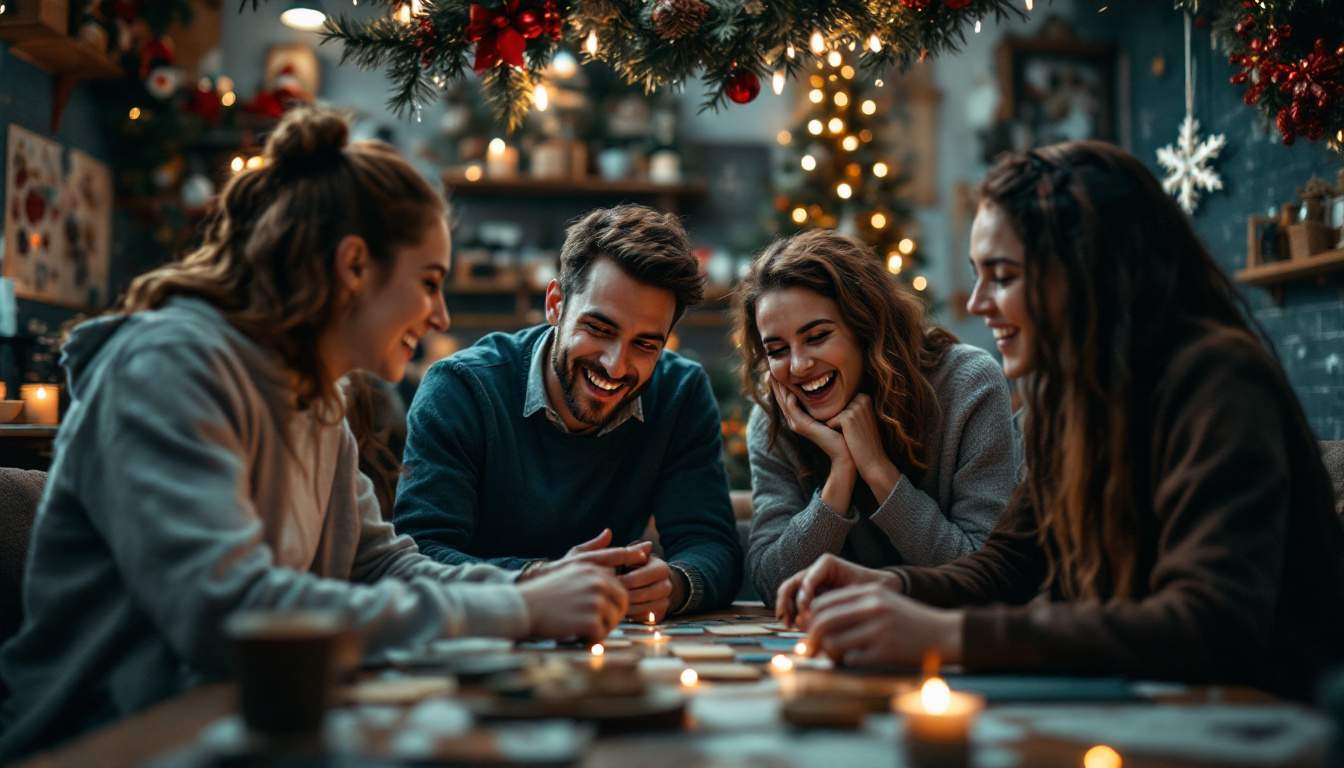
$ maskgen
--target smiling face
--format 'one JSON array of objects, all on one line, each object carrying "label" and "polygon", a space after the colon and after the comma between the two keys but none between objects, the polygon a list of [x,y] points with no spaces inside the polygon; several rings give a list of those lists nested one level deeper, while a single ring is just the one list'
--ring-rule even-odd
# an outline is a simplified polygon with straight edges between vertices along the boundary
[{"label": "smiling face", "polygon": [[[337,378],[352,369],[368,370],[386,381],[399,381],[421,338],[431,330],[447,331],[449,319],[441,288],[450,265],[450,241],[446,220],[437,216],[417,245],[396,249],[392,264],[379,268],[365,257],[365,265],[352,277],[344,277],[350,296],[350,310],[336,328],[326,334],[327,347],[338,351],[327,356],[338,361],[334,373]],[[338,262],[343,258],[338,249]],[[340,250],[350,247],[343,243]]]},{"label": "smiling face", "polygon": [[676,310],[674,293],[636,281],[609,258],[598,258],[588,270],[586,286],[572,295],[564,295],[555,280],[547,287],[546,316],[555,329],[546,379],[548,398],[571,430],[601,429],[626,405],[637,398],[650,379],[671,328]]},{"label": "smiling face", "polygon": [[1011,379],[1023,376],[1034,369],[1033,351],[1035,329],[1027,308],[1024,251],[1023,244],[1012,228],[1002,209],[992,204],[982,204],[973,223],[970,240],[970,259],[977,278],[974,290],[967,304],[967,311],[983,318],[994,335],[997,348],[1002,355],[1004,374]]},{"label": "smiling face", "polygon": [[756,306],[756,321],[771,377],[797,396],[798,400],[814,419],[824,422],[839,414],[858,391],[863,379],[863,353],[853,333],[845,323],[834,300],[806,288],[792,287],[772,290],[762,295]]}]

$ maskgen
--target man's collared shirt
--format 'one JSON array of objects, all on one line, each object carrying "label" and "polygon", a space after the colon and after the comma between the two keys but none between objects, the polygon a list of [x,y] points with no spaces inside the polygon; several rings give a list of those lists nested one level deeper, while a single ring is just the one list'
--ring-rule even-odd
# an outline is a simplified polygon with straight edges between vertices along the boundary
[{"label": "man's collared shirt", "polygon": [[[544,411],[549,422],[560,431],[570,433],[558,411],[550,403],[544,378],[545,366],[549,361],[551,345],[555,337],[555,330],[553,326],[547,331],[546,336],[537,343],[530,364],[523,413],[524,419],[529,418],[539,411]],[[601,430],[596,433],[598,437],[608,434],[621,426],[632,417],[643,423],[644,417],[641,395],[622,408]]]}]

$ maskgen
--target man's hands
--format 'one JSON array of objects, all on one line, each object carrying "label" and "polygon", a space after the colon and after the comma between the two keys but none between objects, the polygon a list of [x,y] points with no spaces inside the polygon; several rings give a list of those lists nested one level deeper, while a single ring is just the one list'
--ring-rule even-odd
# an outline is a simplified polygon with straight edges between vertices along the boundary
[{"label": "man's hands", "polygon": [[609,547],[612,540],[612,532],[608,527],[592,539],[573,547],[560,560],[540,562],[526,569],[519,579],[526,581],[557,572],[572,564],[588,564],[611,569],[639,567],[648,563],[653,545],[649,542],[640,542],[624,547]]},{"label": "man's hands", "polygon": [[646,565],[618,577],[629,594],[629,604],[626,615],[634,622],[647,623],[651,613],[655,623],[661,621],[667,614],[672,606],[680,606],[684,600],[687,586],[683,582],[683,578],[661,559],[655,556],[650,556]]},{"label": "man's hands", "polygon": [[586,640],[599,640],[607,636],[625,614],[628,602],[627,591],[609,570],[589,563],[575,563],[555,568],[550,572],[518,584],[517,588],[527,607],[530,619],[530,634],[537,637],[560,638],[580,637]]},{"label": "man's hands", "polygon": [[813,610],[813,601],[817,596],[829,591],[864,584],[875,584],[894,592],[899,590],[898,576],[890,572],[872,569],[860,566],[826,552],[809,567],[791,576],[779,587],[776,598],[775,613],[778,620],[787,625],[806,627]]}]

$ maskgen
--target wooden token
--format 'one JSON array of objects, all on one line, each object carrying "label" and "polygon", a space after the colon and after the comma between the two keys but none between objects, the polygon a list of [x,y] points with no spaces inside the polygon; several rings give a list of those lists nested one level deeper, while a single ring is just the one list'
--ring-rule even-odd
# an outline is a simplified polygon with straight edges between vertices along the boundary
[{"label": "wooden token", "polygon": [[789,724],[799,728],[855,729],[861,725],[867,712],[866,707],[860,702],[833,696],[802,696],[785,700],[781,708],[781,716]]},{"label": "wooden token", "polygon": [[706,631],[711,634],[719,636],[731,637],[746,636],[767,635],[771,634],[770,630],[759,624],[749,624],[745,625],[723,625],[706,627]]},{"label": "wooden token", "polygon": [[429,698],[447,696],[456,692],[457,687],[454,678],[437,676],[416,676],[399,678],[366,680],[344,688],[340,695],[341,700],[349,704],[382,705],[410,705]]},{"label": "wooden token", "polygon": [[680,643],[672,643],[669,647],[671,653],[683,659],[691,661],[730,661],[735,657],[732,647],[708,644]]},{"label": "wooden token", "polygon": [[762,671],[760,667],[737,663],[697,663],[692,665],[701,680],[722,681],[752,681],[759,680],[762,676]]}]

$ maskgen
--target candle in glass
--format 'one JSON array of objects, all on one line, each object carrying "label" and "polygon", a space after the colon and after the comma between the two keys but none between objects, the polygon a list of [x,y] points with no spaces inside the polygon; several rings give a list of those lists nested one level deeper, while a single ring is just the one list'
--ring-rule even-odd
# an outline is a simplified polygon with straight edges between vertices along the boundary
[{"label": "candle in glass", "polygon": [[920,690],[898,695],[893,702],[894,709],[904,716],[904,731],[907,753],[913,766],[951,768],[969,765],[970,749],[969,741],[970,731],[978,714],[984,707],[983,697],[961,692],[952,692],[942,679],[934,677],[926,680]]},{"label": "candle in glass", "polygon": [[23,384],[20,388],[20,395],[24,403],[24,419],[27,423],[54,425],[58,423],[59,387],[51,384]]},{"label": "candle in glass", "polygon": [[508,146],[502,138],[495,138],[488,144],[486,160],[486,173],[490,178],[501,179],[509,179],[515,177],[518,171],[519,156],[516,148]]}]

